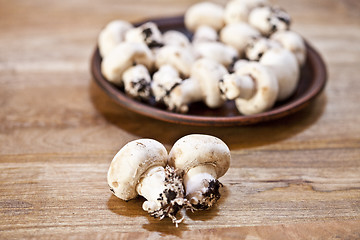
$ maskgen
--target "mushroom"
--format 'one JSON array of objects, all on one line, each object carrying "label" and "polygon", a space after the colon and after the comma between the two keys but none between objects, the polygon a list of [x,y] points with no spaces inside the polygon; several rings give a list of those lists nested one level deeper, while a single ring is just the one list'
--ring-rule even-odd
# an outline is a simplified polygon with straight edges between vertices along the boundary
[{"label": "mushroom", "polygon": [[120,20],[114,20],[107,24],[103,30],[100,33],[98,37],[98,43],[100,54],[103,58],[104,57],[121,42],[124,41],[125,33],[129,30],[133,28],[133,26],[128,22]]},{"label": "mushroom", "polygon": [[306,57],[306,47],[303,39],[298,33],[291,31],[277,31],[277,32],[272,35],[271,34],[271,39],[276,41],[280,43],[283,47],[289,50],[296,56],[299,66],[301,66],[305,63]]},{"label": "mushroom", "polygon": [[167,46],[161,47],[157,53],[155,63],[157,68],[159,68],[163,65],[169,64],[179,71],[179,73],[183,75],[184,77],[188,77],[190,75],[191,67],[195,61],[195,57],[194,57],[192,52],[187,48],[183,48],[179,46],[165,45]]},{"label": "mushroom", "polygon": [[254,94],[256,90],[256,87],[255,82],[251,76],[249,75],[241,75],[234,73],[230,74],[227,74],[223,76],[219,83],[219,86],[224,98],[228,100],[234,100],[237,98],[247,99],[251,98]]},{"label": "mushroom", "polygon": [[192,38],[193,43],[204,42],[214,42],[218,40],[218,34],[216,30],[209,26],[203,25],[198,27],[193,36],[193,40]]},{"label": "mushroom", "polygon": [[182,80],[179,76],[178,72],[175,68],[170,65],[164,65],[160,67],[160,69],[156,72],[155,72],[153,76],[153,80],[151,84],[151,89],[156,101],[158,102],[162,102],[168,105],[169,101],[169,95],[172,90],[173,89],[179,84],[183,81]]},{"label": "mushroom", "polygon": [[104,77],[109,81],[115,84],[120,86],[123,84],[122,79],[123,72],[131,66],[135,64],[142,64],[148,68],[148,69],[152,69],[153,64],[154,60],[152,53],[146,45],[142,43],[136,43],[122,42],[115,47],[108,55],[106,55],[101,63],[101,71]]},{"label": "mushroom", "polygon": [[150,89],[151,77],[147,69],[144,65],[139,64],[131,67],[126,70],[123,74],[123,79],[125,92],[129,95],[134,98],[138,98],[147,100],[150,96]]},{"label": "mushroom", "polygon": [[272,40],[268,38],[262,37],[257,37],[259,38],[255,38],[246,46],[245,50],[245,54],[246,58],[252,61],[259,61],[265,52],[272,48],[279,47],[281,47],[280,43],[276,41]]},{"label": "mushroom", "polygon": [[123,200],[127,201],[132,199],[139,195],[143,196],[146,200],[141,207],[152,216],[161,219],[167,216],[171,218],[176,225],[184,219],[176,219],[176,214],[187,202],[184,198],[184,190],[181,178],[172,167],[167,166],[168,156],[167,152],[164,146],[156,140],[150,139],[139,139],[127,143],[114,157],[108,170],[107,179],[110,189],[114,195]]},{"label": "mushroom", "polygon": [[300,75],[300,71],[298,63],[296,59],[295,55],[288,50],[284,48],[273,48],[266,51],[259,61],[259,63],[269,68],[269,70],[273,72],[277,79],[279,87],[279,93],[278,91],[277,101],[281,101],[286,99],[291,96],[294,92],[297,86]]},{"label": "mushroom", "polygon": [[246,51],[246,55],[248,59],[258,61],[262,64],[268,67],[273,72],[277,79],[279,86],[279,91],[277,101],[281,101],[287,98],[292,95],[296,88],[298,82],[300,71],[297,59],[293,53],[286,49],[278,42],[274,40],[262,37],[255,39],[252,43],[247,46]]},{"label": "mushroom", "polygon": [[260,36],[260,33],[254,28],[248,24],[246,23],[239,22],[239,23],[230,24],[225,26],[221,31],[220,34],[220,38],[222,42],[233,47],[238,50],[239,55],[241,56],[244,52],[245,48],[247,45],[251,40],[252,39]]},{"label": "mushroom", "polygon": [[199,43],[195,43],[193,48],[196,56],[200,58],[206,58],[214,60],[228,68],[229,66],[233,64],[238,57],[238,53],[236,49],[230,46],[224,44],[220,42],[197,42]]},{"label": "mushroom", "polygon": [[287,30],[290,28],[291,20],[290,15],[281,8],[268,6],[264,7],[256,8],[252,10],[249,16],[249,23],[254,27],[260,31],[263,35],[268,36],[279,30]]},{"label": "mushroom", "polygon": [[233,71],[231,72],[235,72],[241,68],[249,63],[249,60],[244,59],[240,59],[236,61],[233,66]]},{"label": "mushroom", "polygon": [[201,88],[201,95],[203,96],[203,100],[207,106],[211,108],[215,108],[219,107],[223,104],[223,100],[221,96],[220,90],[218,86],[218,82],[222,77],[224,75],[228,73],[224,66],[213,60],[205,58],[197,60],[194,64],[192,68],[192,72],[191,76],[199,81]]},{"label": "mushroom", "polygon": [[200,83],[197,79],[191,78],[189,78],[184,80],[180,83],[175,85],[170,90],[168,96],[164,101],[165,105],[167,106],[168,110],[183,113],[185,113],[189,111],[189,104],[200,101],[203,99],[203,95],[201,91],[201,87]]},{"label": "mushroom", "polygon": [[150,49],[155,48],[161,47],[163,46],[163,42],[162,35],[156,24],[152,22],[147,22],[143,24],[136,28],[130,29],[130,30],[126,32],[125,39],[128,42],[134,42],[145,43]]},{"label": "mushroom", "polygon": [[229,76],[225,75],[219,83],[219,86],[224,97],[230,100],[235,100],[236,106],[240,113],[247,115],[257,114],[265,111],[271,108],[275,103],[279,89],[277,80],[273,73],[264,66],[257,62],[245,62],[242,60],[239,64],[235,64],[235,72]]},{"label": "mushroom", "polygon": [[221,94],[218,83],[221,78],[228,72],[224,66],[214,60],[203,58],[196,61],[193,65],[191,73],[191,78],[185,80],[172,89],[169,96],[168,108],[175,111],[184,113],[188,111],[188,105],[193,102],[202,101],[210,108],[215,108],[219,107],[223,104],[224,100],[222,99]]},{"label": "mushroom", "polygon": [[173,30],[168,30],[170,31],[166,31],[163,35],[163,41],[165,45],[173,45],[185,48],[189,47],[191,45],[189,40],[188,37],[179,31]]},{"label": "mushroom", "polygon": [[191,6],[185,13],[184,20],[186,28],[192,32],[196,32],[197,28],[203,25],[209,26],[213,28],[218,32],[224,25],[224,21],[223,17],[224,9],[222,6],[214,3],[213,2],[203,2],[197,3]]},{"label": "mushroom", "polygon": [[257,7],[260,7],[265,6],[269,4],[267,0],[232,0],[227,3],[225,7],[224,17],[226,24],[230,24],[238,22],[247,22],[248,20],[248,16],[251,10]]},{"label": "mushroom", "polygon": [[223,141],[216,137],[207,135],[197,134],[191,134],[183,137],[176,141],[169,154],[169,165],[180,171],[183,176],[184,184],[187,198],[192,206],[194,210],[204,210],[213,206],[220,197],[219,189],[222,185],[218,179],[226,173],[230,164],[230,151],[227,145]]}]

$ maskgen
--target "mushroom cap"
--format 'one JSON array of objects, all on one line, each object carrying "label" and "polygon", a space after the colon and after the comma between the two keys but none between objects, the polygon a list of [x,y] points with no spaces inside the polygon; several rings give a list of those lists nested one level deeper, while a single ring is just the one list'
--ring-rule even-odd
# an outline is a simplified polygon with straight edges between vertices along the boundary
[{"label": "mushroom cap", "polygon": [[190,75],[191,67],[195,60],[195,58],[192,52],[188,48],[184,48],[179,46],[171,45],[167,45],[159,49],[156,56],[156,67],[159,68],[164,65],[170,64],[171,65],[176,69],[183,75],[187,77],[188,76]]},{"label": "mushroom cap", "polygon": [[263,37],[261,37],[259,38],[253,39],[247,46],[245,50],[245,52],[246,58],[252,61],[259,61],[262,56],[263,56],[265,52],[272,48],[278,47],[282,47],[280,43],[271,39]]},{"label": "mushroom cap", "polygon": [[296,57],[299,65],[302,66],[304,63],[306,59],[306,47],[303,39],[298,33],[291,31],[277,31],[277,32],[270,36],[272,37],[270,38],[278,42],[285,48],[291,51]]},{"label": "mushroom cap", "polygon": [[259,62],[263,65],[269,68],[269,70],[273,72],[277,79],[279,87],[279,90],[277,98],[278,101],[284,100],[289,97],[293,94],[297,86],[299,78],[300,72],[299,66],[297,61],[295,55],[288,50],[284,48],[274,48],[267,51],[262,57]]},{"label": "mushroom cap", "polygon": [[173,30],[168,30],[170,31],[166,31],[163,35],[163,41],[165,45],[173,45],[181,47],[186,48],[190,46],[190,41],[185,34],[184,34],[179,31]]},{"label": "mushroom cap", "polygon": [[229,24],[222,29],[220,33],[220,37],[221,41],[237,49],[240,55],[244,52],[244,50],[247,45],[251,40],[252,39],[260,36],[260,32],[248,24],[243,22],[239,22],[237,23]]},{"label": "mushroom cap", "polygon": [[100,33],[98,37],[98,43],[100,54],[103,57],[107,55],[112,49],[116,47],[116,45],[123,41],[125,36],[125,33],[134,27],[128,22],[120,20],[114,20],[107,24],[103,30]]},{"label": "mushroom cap", "polygon": [[198,27],[193,36],[193,43],[198,42],[214,42],[218,40],[218,34],[216,30],[209,26],[203,25]]},{"label": "mushroom cap", "polygon": [[158,47],[162,47],[163,43],[162,35],[156,24],[152,22],[147,22],[136,28],[131,29],[125,33],[125,40],[128,42],[135,42],[142,43],[146,44],[149,48]]},{"label": "mushroom cap", "polygon": [[219,107],[223,104],[224,100],[221,96],[221,92],[219,86],[219,82],[225,74],[229,73],[224,66],[214,60],[206,58],[203,58],[198,60],[193,64],[191,74],[192,78],[194,78],[199,81],[199,83],[204,101],[207,106],[211,108],[215,108]]},{"label": "mushroom cap", "polygon": [[193,5],[186,11],[184,19],[185,25],[191,32],[195,32],[197,28],[203,25],[209,26],[213,28],[217,31],[221,29],[224,25],[224,18],[223,20],[224,9],[221,5],[210,2],[201,2]]},{"label": "mushroom cap", "polygon": [[149,69],[153,68],[154,58],[151,51],[145,44],[141,43],[136,43],[122,42],[115,47],[109,54],[104,57],[101,63],[101,71],[105,78],[109,81],[115,84],[120,85],[122,84],[122,78],[123,72],[135,63],[138,64],[142,64]]},{"label": "mushroom cap", "polygon": [[237,60],[234,64],[233,68],[233,72],[235,72],[239,70],[241,68],[249,63],[249,61],[245,59],[241,59]]},{"label": "mushroom cap", "polygon": [[190,169],[200,165],[210,165],[215,168],[216,174],[215,178],[218,178],[224,175],[228,169],[230,165],[230,157],[231,159],[230,151],[227,145],[220,139],[216,137],[208,135],[198,134],[192,134],[183,137],[176,141],[169,153],[169,160],[168,164],[173,167],[182,171],[185,175]]},{"label": "mushroom cap", "polygon": [[196,55],[203,58],[208,58],[214,60],[219,63],[225,66],[226,67],[228,67],[235,61],[233,60],[238,58],[238,53],[236,49],[228,45],[226,45],[220,42],[199,42],[194,44],[194,48],[195,54]]},{"label": "mushroom cap", "polygon": [[282,9],[275,7],[265,6],[267,7],[261,7],[253,9],[250,14],[248,20],[250,25],[251,25],[260,31],[263,35],[268,36],[275,32],[279,30],[285,30],[289,29],[291,21],[289,14]]},{"label": "mushroom cap", "polygon": [[135,140],[128,143],[116,154],[112,161],[108,172],[107,179],[108,183],[114,194],[121,199],[125,200],[129,200],[137,196],[136,187],[140,178],[146,171],[152,167],[159,166],[166,167],[168,155],[164,146],[158,141],[151,139],[138,139],[140,140]]},{"label": "mushroom cap", "polygon": [[225,7],[224,17],[226,24],[229,24],[239,22],[247,22],[250,11],[254,8],[267,5],[269,1],[265,0],[232,0],[227,3]]},{"label": "mushroom cap", "polygon": [[253,78],[255,82],[256,90],[255,94],[249,99],[237,98],[235,101],[237,109],[244,115],[248,115],[260,113],[265,111],[271,108],[274,104],[276,100],[279,88],[277,80],[273,73],[260,63],[256,62],[248,62],[248,64],[243,64],[237,69],[236,74],[243,75],[247,75]]}]

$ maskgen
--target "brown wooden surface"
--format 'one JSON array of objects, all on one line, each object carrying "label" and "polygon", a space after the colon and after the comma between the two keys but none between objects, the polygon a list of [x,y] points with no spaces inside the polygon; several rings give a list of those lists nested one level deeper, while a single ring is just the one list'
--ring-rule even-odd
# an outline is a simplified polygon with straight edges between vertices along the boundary
[{"label": "brown wooden surface", "polygon": [[[300,112],[280,120],[254,126],[218,128],[181,126],[144,117],[128,111],[115,104],[91,79],[89,63],[99,31],[110,20],[120,18],[131,21],[137,21],[146,18],[179,15],[195,1],[156,0],[90,1],[0,0],[0,239],[32,238],[59,239],[69,238],[84,239],[186,238],[227,239],[360,239],[360,7],[357,0],[280,0],[275,2],[288,10],[294,20],[293,29],[299,32],[319,50],[328,65],[329,81],[324,93],[310,106]],[[183,224],[176,229],[169,219],[159,220],[150,218],[141,208],[142,197],[125,203],[111,195],[106,182],[106,173],[113,155],[127,142],[138,138],[149,137],[161,141],[169,149],[178,138],[189,133],[204,133],[218,136],[230,146],[232,157],[231,168],[223,178],[222,198],[214,208],[208,211],[189,213]]]}]

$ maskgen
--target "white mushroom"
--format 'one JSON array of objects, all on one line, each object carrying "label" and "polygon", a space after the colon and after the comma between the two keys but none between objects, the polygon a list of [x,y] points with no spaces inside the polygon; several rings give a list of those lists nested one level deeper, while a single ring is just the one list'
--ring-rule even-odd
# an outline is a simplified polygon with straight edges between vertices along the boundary
[{"label": "white mushroom", "polygon": [[210,2],[201,2],[193,5],[186,11],[184,19],[185,24],[186,28],[192,32],[195,32],[197,28],[203,25],[209,26],[213,28],[217,31],[221,29],[224,25],[224,21],[223,17],[224,9],[221,5]]},{"label": "white mushroom", "polygon": [[188,77],[190,75],[191,67],[195,60],[195,58],[193,54],[190,50],[191,49],[184,48],[177,46],[168,45],[159,49],[156,56],[156,67],[159,68],[164,65],[169,64],[179,71],[179,73],[183,75],[184,77]]},{"label": "white mushroom", "polygon": [[126,31],[127,31],[133,28],[132,24],[129,23],[125,21],[119,20],[114,20],[107,24],[103,30],[100,33],[98,37],[98,43],[100,54],[103,58],[105,56],[120,43],[125,40],[124,39],[125,35]]},{"label": "white mushroom", "polygon": [[223,76],[219,83],[219,86],[224,98],[230,100],[234,100],[237,98],[248,99],[255,95],[256,89],[256,84],[252,77],[249,75],[241,75],[234,73],[230,74],[227,74]]},{"label": "white mushroom", "polygon": [[236,72],[237,71],[241,68],[249,63],[249,60],[244,59],[240,59],[236,61],[233,66],[232,72]]},{"label": "white mushroom", "polygon": [[239,23],[230,24],[226,26],[222,29],[220,33],[220,37],[221,41],[233,47],[238,50],[240,56],[241,55],[242,55],[247,45],[252,39],[260,36],[260,34],[256,29],[252,27],[248,24],[239,22]]},{"label": "white mushroom", "polygon": [[197,42],[199,43],[195,43],[193,48],[196,56],[200,58],[208,58],[214,60],[228,68],[231,65],[236,61],[238,57],[238,53],[236,49],[230,46],[224,44],[220,42]]},{"label": "white mushroom", "polygon": [[202,101],[210,108],[216,108],[221,106],[224,101],[221,96],[218,82],[223,76],[228,73],[225,67],[219,63],[213,60],[204,58],[196,61],[193,65],[191,74],[191,78],[187,79],[183,81],[170,91],[168,106],[169,110],[171,110],[184,113],[188,111],[188,105],[193,102]]},{"label": "white mushroom", "polygon": [[204,42],[214,42],[218,40],[218,34],[216,30],[209,26],[203,25],[198,27],[193,36],[193,40],[192,38],[193,43]]},{"label": "white mushroom", "polygon": [[296,57],[299,64],[299,66],[301,66],[305,63],[306,57],[306,47],[303,39],[298,33],[291,31],[278,31],[272,35],[271,34],[271,39],[272,39],[278,42],[285,48],[291,51]]},{"label": "white mushroom", "polygon": [[167,167],[168,155],[164,146],[160,143],[151,139],[140,139],[128,143],[116,154],[112,161],[108,171],[107,179],[110,189],[114,195],[125,201],[132,199],[139,195],[143,196],[146,200],[141,207],[153,217],[158,217],[161,219],[167,216],[171,218],[175,224],[179,223],[183,219],[177,220],[175,216],[180,209],[187,203],[184,197],[184,191],[181,177],[178,176],[173,168]]},{"label": "white mushroom", "polygon": [[275,7],[268,7],[270,6],[266,7],[256,8],[252,10],[249,16],[249,21],[250,25],[251,25],[259,30],[263,35],[268,36],[277,31],[282,30],[287,30],[290,28],[291,20],[290,15],[282,9]]},{"label": "white mushroom", "polygon": [[277,101],[281,101],[286,99],[291,96],[294,92],[297,86],[299,78],[300,72],[299,66],[295,57],[295,55],[288,50],[284,48],[273,48],[265,52],[259,62],[263,65],[269,68],[269,70],[273,72],[277,79],[279,86],[279,92],[277,97]]},{"label": "white mushroom", "polygon": [[184,80],[169,91],[169,93],[168,98],[163,102],[167,105],[168,110],[183,113],[185,113],[189,111],[189,104],[200,101],[203,99],[203,95],[201,91],[201,87],[200,83],[197,79],[191,78],[189,78]]},{"label": "white mushroom", "polygon": [[125,92],[129,95],[134,98],[138,98],[147,100],[150,96],[150,89],[151,77],[147,69],[144,65],[139,64],[131,67],[126,70],[123,74],[123,79]]},{"label": "white mushroom", "polygon": [[247,46],[246,51],[246,55],[248,59],[258,61],[265,66],[269,67],[270,71],[272,71],[276,77],[279,85],[279,92],[277,97],[277,101],[281,101],[287,98],[292,95],[296,88],[298,82],[299,76],[299,67],[296,60],[295,55],[288,50],[284,48],[280,43],[271,39],[265,38],[256,38],[252,43]]},{"label": "white mushroom", "polygon": [[173,45],[185,48],[189,47],[191,45],[190,41],[187,36],[180,32],[175,30],[168,30],[170,31],[166,31],[163,35],[163,39],[164,45]]},{"label": "white mushroom", "polygon": [[168,105],[169,99],[169,95],[173,88],[177,87],[176,86],[182,82],[182,80],[179,76],[178,72],[175,68],[170,65],[164,65],[160,67],[160,69],[156,72],[155,72],[153,76],[153,80],[151,84],[151,89],[156,101],[159,102],[163,102],[167,105]]},{"label": "white mushroom", "polygon": [[230,151],[226,144],[218,138],[209,135],[193,134],[180,138],[173,146],[169,154],[169,165],[182,172],[185,186],[186,196],[195,210],[204,210],[213,206],[220,197],[219,188],[223,185],[217,180],[226,173],[229,167],[231,158]]},{"label": "white mushroom", "polygon": [[131,66],[135,64],[142,64],[148,68],[148,69],[152,69],[154,60],[152,53],[146,45],[142,43],[136,43],[122,42],[115,47],[109,54],[105,56],[101,64],[101,71],[104,77],[109,81],[117,85],[122,85],[122,78],[123,72]]},{"label": "white mushroom", "polygon": [[259,61],[265,52],[272,48],[278,47],[282,47],[279,42],[272,40],[268,38],[263,37],[259,37],[254,39],[246,46],[245,53],[246,58],[252,61]]},{"label": "white mushroom", "polygon": [[251,10],[257,7],[260,7],[265,6],[269,4],[267,0],[231,0],[226,4],[225,8],[224,17],[226,24],[229,24],[239,22],[247,22],[248,20],[248,16]]},{"label": "white mushroom", "polygon": [[213,60],[204,58],[196,61],[192,68],[192,72],[191,76],[199,81],[201,87],[201,91],[203,98],[203,100],[207,106],[211,108],[215,108],[219,107],[223,104],[223,100],[221,97],[221,93],[219,88],[218,83],[222,76],[228,73],[224,66],[220,64]]},{"label": "white mushroom", "polygon": [[219,84],[222,94],[229,100],[235,99],[236,106],[240,113],[247,115],[257,114],[265,111],[271,108],[275,103],[279,89],[277,80],[273,73],[260,63],[256,62],[247,62],[241,61],[240,65],[235,65],[236,72],[229,76],[225,75]]},{"label": "white mushroom", "polygon": [[163,42],[162,35],[156,24],[152,22],[147,22],[136,28],[130,29],[130,30],[126,32],[125,39],[128,42],[133,42],[144,43],[150,48],[156,48],[161,47],[163,46]]}]

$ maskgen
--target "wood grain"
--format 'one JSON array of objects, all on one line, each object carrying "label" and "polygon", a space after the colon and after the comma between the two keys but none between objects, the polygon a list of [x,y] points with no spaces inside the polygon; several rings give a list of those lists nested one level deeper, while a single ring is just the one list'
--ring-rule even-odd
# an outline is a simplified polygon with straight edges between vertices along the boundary
[{"label": "wood grain", "polygon": [[[294,28],[313,44],[323,56],[328,67],[329,81],[324,93],[310,106],[286,118],[254,126],[217,128],[181,126],[152,119],[130,112],[118,106],[92,81],[89,64],[99,30],[109,21],[116,18],[135,21],[156,17],[179,15],[189,6],[197,1],[124,0],[88,1],[0,0],[0,198],[0,239],[86,239],[186,238],[219,239],[360,239],[360,92],[359,70],[360,54],[360,19],[357,2],[348,0],[291,1],[279,0],[275,2],[289,11],[294,19]],[[169,219],[159,220],[150,217],[141,209],[142,197],[125,203],[110,194],[106,181],[106,174],[110,161],[119,148],[132,139],[147,137],[159,140],[169,149],[178,138],[191,133],[204,133],[218,136],[230,146],[232,158],[231,168],[223,178],[222,198],[214,208],[208,211],[189,213],[183,224],[176,229]]]}]

